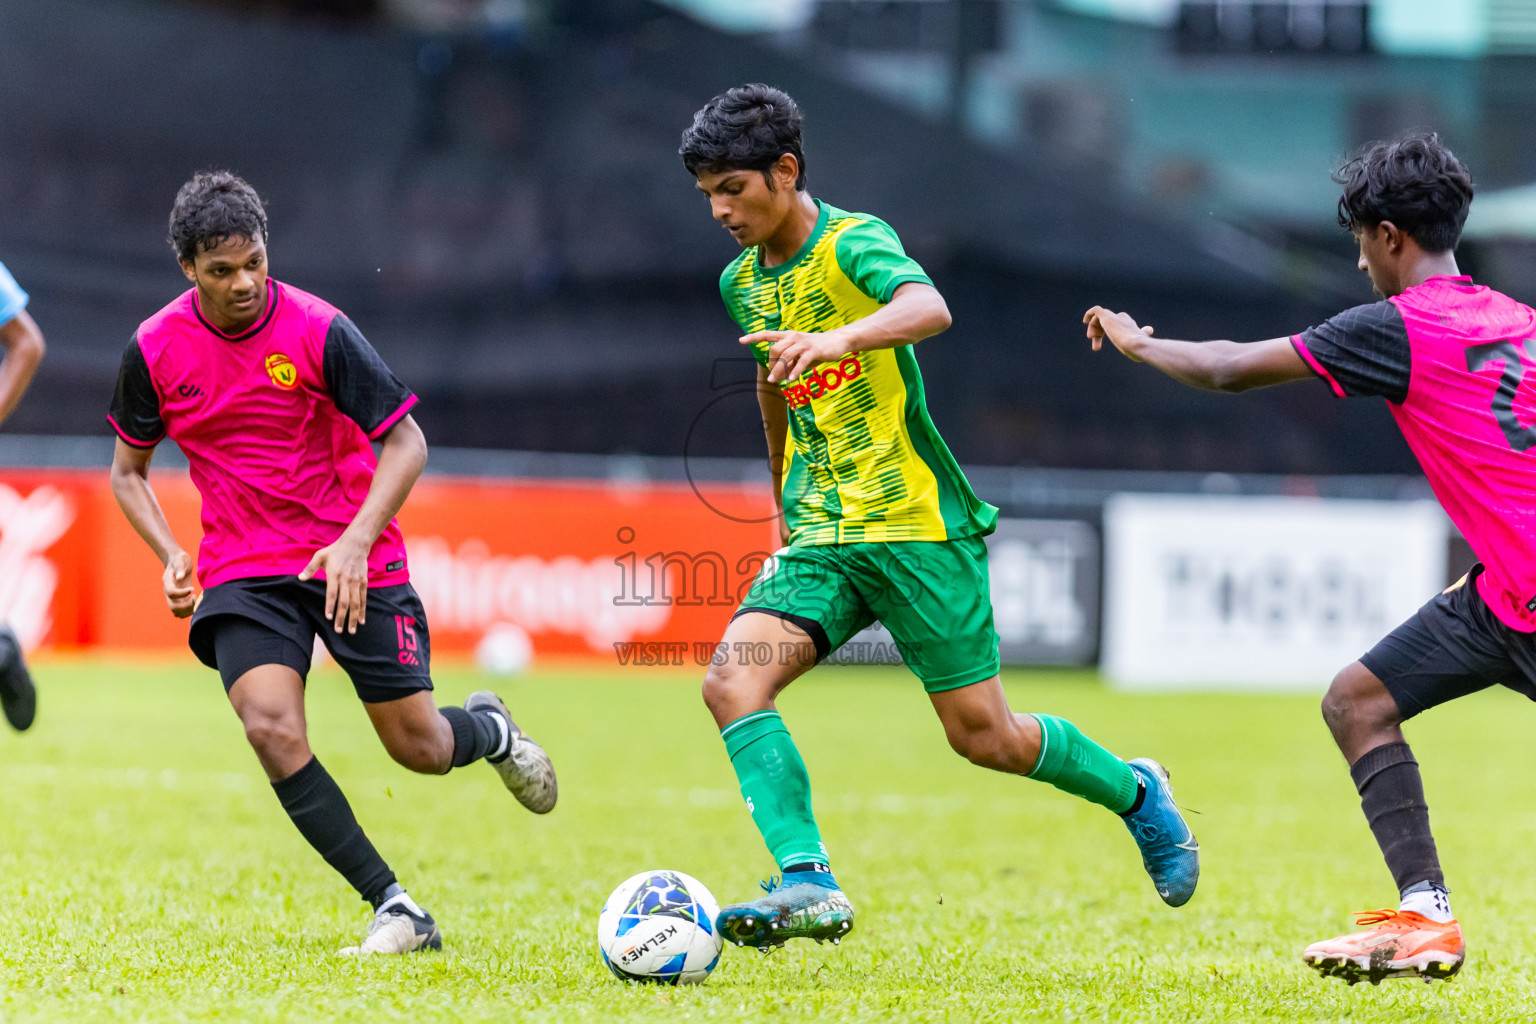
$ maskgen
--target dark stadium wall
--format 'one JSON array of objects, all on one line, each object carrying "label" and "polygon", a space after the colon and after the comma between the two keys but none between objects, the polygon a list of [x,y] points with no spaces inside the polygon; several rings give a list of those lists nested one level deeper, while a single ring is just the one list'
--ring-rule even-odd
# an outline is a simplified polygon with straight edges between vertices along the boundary
[{"label": "dark stadium wall", "polygon": [[[1129,309],[1174,335],[1264,338],[1301,329],[1339,308],[1338,289],[1308,300],[1260,256],[1233,254],[1187,224],[1145,210],[1107,186],[1030,156],[988,149],[829,77],[813,60],[712,31],[645,3],[625,3],[622,17],[551,27],[511,50],[470,39],[438,40],[174,4],[117,4],[99,0],[15,0],[0,7],[0,92],[11,98],[0,132],[0,256],[28,288],[53,348],[35,387],[8,429],[97,435],[122,346],[137,323],[185,286],[162,239],[171,195],[192,169],[227,165],[247,175],[269,200],[275,275],[341,304],[423,399],[419,418],[434,444],[572,451],[757,455],[762,442],[754,408],[716,385],[744,371],[714,281],[736,247],[712,223],[675,155],[678,134],[695,108],[717,90],[750,78],[787,84],[807,110],[811,191],[845,208],[870,210],[892,222],[950,299],[957,326],[920,350],[936,418],[963,462],[1302,472],[1411,470],[1384,409],[1328,401],[1318,387],[1233,398],[1190,393],[1107,354],[1089,357],[1077,325],[1083,307],[1098,301]],[[209,52],[253,75],[212,75],[186,52]]]}]

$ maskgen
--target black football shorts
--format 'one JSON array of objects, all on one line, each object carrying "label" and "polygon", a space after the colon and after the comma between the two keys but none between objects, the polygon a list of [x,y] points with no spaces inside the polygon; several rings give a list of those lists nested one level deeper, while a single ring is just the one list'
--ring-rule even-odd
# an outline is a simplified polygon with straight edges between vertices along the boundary
[{"label": "black football shorts", "polygon": [[300,581],[293,575],[232,580],[206,589],[192,619],[188,645],[202,663],[219,671],[227,692],[244,673],[264,664],[281,664],[307,677],[316,635],[350,678],[360,699],[367,703],[385,702],[433,688],[430,676],[430,645],[427,621],[419,598],[410,583],[367,589],[367,617],[356,634],[338,633],[324,615],[326,584],[319,580]]},{"label": "black football shorts", "polygon": [[1360,662],[1385,684],[1405,720],[1440,704],[1500,684],[1536,701],[1536,635],[1514,630],[1498,619],[1477,591],[1476,581],[1483,569],[1479,563],[1465,578],[1427,603],[1362,657]]}]

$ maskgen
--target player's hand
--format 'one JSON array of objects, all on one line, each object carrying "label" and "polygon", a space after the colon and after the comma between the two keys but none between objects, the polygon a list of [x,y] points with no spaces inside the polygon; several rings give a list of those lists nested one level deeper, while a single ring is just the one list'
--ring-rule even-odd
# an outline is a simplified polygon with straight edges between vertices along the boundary
[{"label": "player's hand", "polygon": [[316,552],[298,577],[302,582],[314,578],[323,570],[326,575],[325,617],[334,622],[335,631],[355,634],[358,627],[365,622],[369,552],[371,547],[345,533],[336,542]]},{"label": "player's hand", "polygon": [[193,576],[193,564],[191,556],[184,551],[179,551],[173,555],[167,564],[163,574],[163,589],[169,609],[178,618],[186,618],[193,614],[197,599]]},{"label": "player's hand", "polygon": [[818,363],[837,360],[850,352],[836,332],[812,333],[793,331],[762,331],[743,336],[738,340],[743,346],[764,343],[769,346],[767,359],[768,373],[767,380],[771,383],[781,383],[795,380]]},{"label": "player's hand", "polygon": [[1138,351],[1140,342],[1155,332],[1152,326],[1141,327],[1126,313],[1109,311],[1103,307],[1095,306],[1088,310],[1083,317],[1087,336],[1095,352],[1101,350],[1104,339],[1108,338],[1115,347],[1132,360],[1140,362],[1142,358]]}]

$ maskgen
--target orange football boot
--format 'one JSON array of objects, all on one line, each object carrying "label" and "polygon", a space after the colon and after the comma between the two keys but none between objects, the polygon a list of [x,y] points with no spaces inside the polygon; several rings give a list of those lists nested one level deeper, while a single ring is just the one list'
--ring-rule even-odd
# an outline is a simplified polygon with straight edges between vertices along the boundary
[{"label": "orange football boot", "polygon": [[1384,979],[1418,977],[1427,982],[1437,979],[1449,979],[1459,971],[1464,961],[1464,942],[1459,924],[1454,920],[1443,923],[1433,921],[1415,912],[1384,909],[1356,914],[1356,925],[1369,926],[1366,930],[1315,943],[1303,951],[1303,961],[1326,977],[1340,977],[1351,985],[1366,979],[1375,985]]}]

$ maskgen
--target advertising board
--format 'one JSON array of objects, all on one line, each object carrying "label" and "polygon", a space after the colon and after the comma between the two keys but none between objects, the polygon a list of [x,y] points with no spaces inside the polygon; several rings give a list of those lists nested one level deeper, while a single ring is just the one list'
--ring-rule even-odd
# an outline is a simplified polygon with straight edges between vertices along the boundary
[{"label": "advertising board", "polygon": [[1121,688],[1325,688],[1336,672],[1361,655],[1445,585],[1448,520],[1434,502],[1353,501],[1308,498],[1115,495],[1105,506],[1105,619],[1102,663],[1107,679]]},{"label": "advertising board", "polygon": [[[428,477],[420,481],[399,518],[408,549],[412,579],[427,610],[435,653],[470,654],[491,634],[521,636],[537,655],[578,655],[640,665],[705,665],[741,595],[777,542],[767,487],[620,482],[539,482]],[[27,647],[185,650],[187,624],[168,613],[162,593],[160,564],[116,508],[104,470],[0,471],[0,618],[11,623]],[[150,479],[175,535],[194,554],[201,535],[199,497],[184,473],[155,472]]]}]

